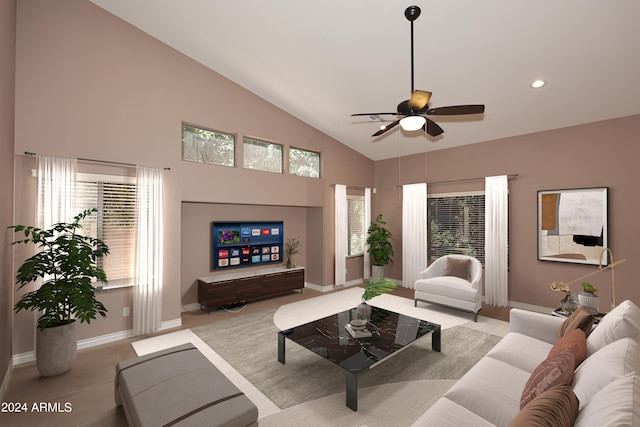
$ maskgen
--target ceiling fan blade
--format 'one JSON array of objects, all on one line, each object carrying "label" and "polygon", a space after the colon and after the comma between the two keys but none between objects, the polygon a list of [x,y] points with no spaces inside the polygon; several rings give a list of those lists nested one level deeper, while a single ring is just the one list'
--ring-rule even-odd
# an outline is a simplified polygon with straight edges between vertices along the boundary
[{"label": "ceiling fan blade", "polygon": [[427,110],[426,113],[428,115],[455,115],[476,114],[483,113],[485,109],[485,106],[481,104],[476,105],[468,105],[452,106],[433,108]]},{"label": "ceiling fan blade", "polygon": [[397,120],[387,125],[382,129],[379,130],[372,135],[372,137],[376,137],[381,135],[390,130],[399,124],[400,120]]},{"label": "ceiling fan blade", "polygon": [[388,115],[397,115],[398,113],[385,112],[383,113],[357,113],[351,114],[352,117],[357,116],[369,116]]},{"label": "ceiling fan blade", "polygon": [[409,107],[414,109],[421,110],[426,107],[429,101],[432,94],[431,92],[419,90],[415,90],[412,94],[410,99],[408,103]]},{"label": "ceiling fan blade", "polygon": [[434,137],[435,137],[443,133],[444,131],[439,125],[430,119],[425,117],[426,121],[426,122],[423,128],[428,134]]}]

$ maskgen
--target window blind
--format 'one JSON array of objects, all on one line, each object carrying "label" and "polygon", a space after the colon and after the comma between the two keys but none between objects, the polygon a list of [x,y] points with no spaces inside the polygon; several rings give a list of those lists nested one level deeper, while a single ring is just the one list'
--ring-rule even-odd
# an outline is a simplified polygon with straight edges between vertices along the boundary
[{"label": "window blind", "polygon": [[364,251],[364,244],[366,237],[366,232],[364,222],[364,197],[360,196],[347,196],[347,222],[348,234],[347,238],[348,248],[347,256],[363,255]]},{"label": "window blind", "polygon": [[485,194],[462,194],[458,195],[430,195],[427,200],[428,212],[428,256],[431,262],[440,257],[449,254],[461,254],[476,257],[484,266],[485,216]]},{"label": "window blind", "polygon": [[93,237],[101,239],[109,248],[110,254],[97,261],[98,265],[105,271],[110,285],[126,285],[133,284],[135,252],[135,217],[136,187],[134,183],[112,182],[104,181],[99,180],[79,180],[77,184],[77,204],[80,210],[97,208],[98,212],[87,218],[83,224],[83,232]]}]

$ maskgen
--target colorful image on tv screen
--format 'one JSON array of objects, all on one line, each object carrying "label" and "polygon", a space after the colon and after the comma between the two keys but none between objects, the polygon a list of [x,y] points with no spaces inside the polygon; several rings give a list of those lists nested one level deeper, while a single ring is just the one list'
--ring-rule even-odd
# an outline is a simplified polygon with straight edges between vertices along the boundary
[{"label": "colorful image on tv screen", "polygon": [[223,245],[227,245],[240,243],[240,233],[238,230],[230,229],[223,229],[218,232],[218,242]]},{"label": "colorful image on tv screen", "polygon": [[261,264],[272,264],[282,262],[283,238],[283,221],[228,222],[212,222],[212,269],[224,269]]}]

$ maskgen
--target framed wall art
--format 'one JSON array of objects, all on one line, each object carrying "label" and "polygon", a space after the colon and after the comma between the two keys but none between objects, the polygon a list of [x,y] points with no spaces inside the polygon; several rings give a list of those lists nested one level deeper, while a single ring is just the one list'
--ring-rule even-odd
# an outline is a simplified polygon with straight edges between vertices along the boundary
[{"label": "framed wall art", "polygon": [[537,198],[538,219],[537,224],[538,260],[564,262],[607,266],[609,262],[607,250],[603,254],[603,249],[608,247],[608,188],[604,187],[592,188],[538,191]]}]

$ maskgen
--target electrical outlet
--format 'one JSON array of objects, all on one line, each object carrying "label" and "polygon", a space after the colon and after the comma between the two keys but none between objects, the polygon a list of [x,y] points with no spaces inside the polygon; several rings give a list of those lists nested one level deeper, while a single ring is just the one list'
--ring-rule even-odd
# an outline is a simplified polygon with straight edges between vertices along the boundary
[{"label": "electrical outlet", "polygon": [[123,317],[128,317],[130,314],[130,307],[124,307],[123,310]]}]

